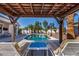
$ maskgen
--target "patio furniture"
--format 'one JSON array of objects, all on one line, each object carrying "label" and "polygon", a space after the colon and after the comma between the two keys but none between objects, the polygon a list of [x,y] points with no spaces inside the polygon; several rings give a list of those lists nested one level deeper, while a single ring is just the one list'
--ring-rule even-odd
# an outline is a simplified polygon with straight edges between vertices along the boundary
[{"label": "patio furniture", "polygon": [[25,40],[21,40],[21,41],[16,43],[15,46],[16,49],[22,57],[23,54],[25,54],[25,50],[29,43]]},{"label": "patio furniture", "polygon": [[61,50],[62,51],[58,54],[61,56],[63,55],[64,56],[79,56],[79,41],[77,40],[69,40],[64,46]]},{"label": "patio furniture", "polygon": [[63,41],[60,45],[55,51],[54,49],[54,54],[58,55],[62,52],[61,51],[69,40],[65,39],[67,40],[63,40]]}]

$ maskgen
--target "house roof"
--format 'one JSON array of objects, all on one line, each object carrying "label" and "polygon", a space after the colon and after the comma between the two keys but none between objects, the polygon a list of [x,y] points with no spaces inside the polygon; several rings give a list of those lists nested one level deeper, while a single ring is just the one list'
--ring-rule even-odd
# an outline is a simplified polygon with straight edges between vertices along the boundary
[{"label": "house roof", "polygon": [[[0,21],[11,24],[11,21],[7,18],[3,16],[0,16]],[[19,22],[16,22],[16,25],[19,26],[20,26]]]},{"label": "house roof", "polygon": [[0,6],[0,12],[4,13],[8,15],[19,17],[53,17],[54,16],[63,17],[76,11],[79,9],[79,4],[77,3],[19,3],[21,4],[17,3],[8,3],[10,4],[5,3],[1,3]]},{"label": "house roof", "polygon": [[0,21],[5,22],[10,24],[11,23],[9,19],[2,17],[0,17]]}]

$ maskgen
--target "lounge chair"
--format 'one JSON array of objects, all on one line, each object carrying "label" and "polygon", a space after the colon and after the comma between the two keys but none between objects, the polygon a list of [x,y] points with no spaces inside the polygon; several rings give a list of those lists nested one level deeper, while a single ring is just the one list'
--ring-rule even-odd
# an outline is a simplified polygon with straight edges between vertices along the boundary
[{"label": "lounge chair", "polygon": [[29,43],[24,40],[21,41],[15,44],[15,47],[19,54],[22,56],[26,53],[25,51]]},{"label": "lounge chair", "polygon": [[61,52],[64,47],[68,41],[69,40],[64,40],[59,47],[55,50],[54,51],[55,56],[56,55],[60,55]]}]

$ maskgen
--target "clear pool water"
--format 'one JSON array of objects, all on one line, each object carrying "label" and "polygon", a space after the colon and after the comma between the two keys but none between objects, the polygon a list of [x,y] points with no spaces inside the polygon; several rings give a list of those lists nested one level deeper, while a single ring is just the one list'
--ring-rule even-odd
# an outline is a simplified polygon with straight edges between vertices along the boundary
[{"label": "clear pool water", "polygon": [[47,43],[43,42],[34,42],[30,44],[29,48],[46,48],[47,47]]},{"label": "clear pool water", "polygon": [[29,50],[27,54],[27,56],[52,56],[52,52],[48,49],[48,44],[44,42],[33,42],[28,46],[27,50],[28,48]]},{"label": "clear pool water", "polygon": [[37,41],[46,40],[48,40],[48,37],[45,35],[33,34],[31,35],[29,35],[24,38],[24,39]]}]

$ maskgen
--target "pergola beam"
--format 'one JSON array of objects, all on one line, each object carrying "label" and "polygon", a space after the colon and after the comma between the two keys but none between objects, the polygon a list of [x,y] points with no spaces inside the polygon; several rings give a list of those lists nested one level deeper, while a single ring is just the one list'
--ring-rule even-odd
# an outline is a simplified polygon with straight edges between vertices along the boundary
[{"label": "pergola beam", "polygon": [[79,11],[79,5],[77,5],[73,7],[64,13],[60,15],[62,15],[62,17],[66,17],[66,16],[71,14],[77,11],[78,9]]},{"label": "pergola beam", "polygon": [[[51,17],[55,15],[31,15],[33,14],[29,15],[25,14],[27,15],[19,15],[22,17]],[[18,17],[19,17],[19,16],[18,15]]]},{"label": "pergola beam", "polygon": [[32,5],[32,3],[30,3],[31,11],[34,16],[34,11]]}]

